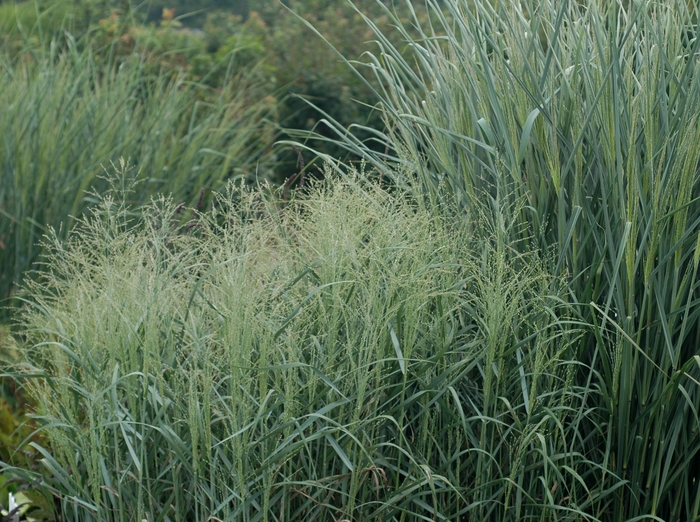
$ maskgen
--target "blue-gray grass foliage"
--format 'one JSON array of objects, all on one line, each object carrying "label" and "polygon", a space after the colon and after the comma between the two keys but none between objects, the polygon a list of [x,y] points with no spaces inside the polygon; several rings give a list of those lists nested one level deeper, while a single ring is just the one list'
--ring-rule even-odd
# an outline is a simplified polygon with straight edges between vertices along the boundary
[{"label": "blue-gray grass foliage", "polygon": [[[554,251],[553,273],[567,278],[569,299],[584,322],[595,325],[579,342],[572,361],[579,365],[573,382],[593,392],[585,402],[591,413],[575,420],[579,438],[561,457],[576,453],[600,465],[608,487],[624,482],[611,499],[587,508],[588,514],[607,520],[697,520],[700,516],[700,447],[698,345],[700,341],[698,264],[700,260],[700,125],[698,3],[611,0],[492,2],[481,0],[429,1],[432,24],[402,29],[411,57],[377,31],[377,51],[355,67],[370,67],[382,86],[376,92],[389,130],[374,135],[387,146],[380,155],[335,125],[339,142],[439,213],[459,222],[478,209],[497,220],[503,207],[522,201],[508,240],[509,248]],[[545,491],[530,496],[529,503],[546,497]]]},{"label": "blue-gray grass foliage", "polygon": [[35,290],[34,310],[24,317],[33,341],[31,371],[51,375],[34,387],[54,449],[46,455],[47,480],[76,519],[114,519],[331,520],[700,520],[700,514],[698,318],[700,103],[696,9],[685,2],[478,2],[451,0],[431,5],[432,23],[417,40],[405,31],[413,62],[377,31],[378,53],[366,56],[382,87],[377,92],[389,131],[371,131],[386,147],[380,155],[338,127],[339,143],[366,159],[392,187],[386,191],[360,177],[316,187],[309,197],[282,210],[260,192],[225,195],[215,213],[201,216],[185,235],[172,228],[172,204],[156,205],[132,228],[115,209],[81,226],[72,244],[53,247],[52,274]]},{"label": "blue-gray grass foliage", "polygon": [[[577,425],[603,413],[588,403],[602,391],[575,385],[573,356],[580,334],[560,281],[546,272],[548,261],[534,252],[514,252],[506,242],[513,217],[507,214],[497,229],[478,218],[468,227],[447,222],[402,192],[388,192],[351,174],[343,181],[318,183],[307,196],[280,208],[268,191],[230,188],[210,211],[186,226],[177,226],[177,205],[159,199],[132,222],[126,209],[108,197],[91,217],[83,219],[67,244],[54,240],[43,277],[31,286],[34,298],[22,319],[27,341],[25,373],[35,376],[27,384],[37,402],[36,418],[51,448],[34,447],[43,454],[43,484],[61,497],[65,517],[71,520],[413,520],[541,516],[578,519],[611,495],[605,469],[584,454]],[[30,478],[28,471],[8,470]]]}]

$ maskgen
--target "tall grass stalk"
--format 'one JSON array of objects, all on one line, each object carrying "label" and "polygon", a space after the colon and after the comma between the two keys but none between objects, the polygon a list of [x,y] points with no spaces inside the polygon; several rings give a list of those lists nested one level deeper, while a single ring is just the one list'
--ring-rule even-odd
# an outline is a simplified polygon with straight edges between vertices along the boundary
[{"label": "tall grass stalk", "polygon": [[71,228],[74,216],[78,216],[92,203],[88,191],[103,191],[107,185],[100,177],[105,166],[121,157],[128,158],[134,168],[133,175],[142,181],[132,203],[147,203],[154,194],[163,192],[188,206],[195,206],[203,195],[208,202],[211,191],[223,188],[228,180],[241,177],[265,176],[265,169],[270,163],[271,125],[266,124],[266,116],[272,108],[269,103],[250,97],[250,90],[244,79],[230,77],[219,92],[189,81],[175,71],[150,74],[144,57],[133,56],[115,64],[107,58],[108,48],[99,60],[88,47],[80,52],[68,37],[68,48],[53,44],[45,53],[26,54],[24,59],[4,61],[0,73],[0,141],[0,297],[7,298],[25,273],[40,256],[39,241],[49,225],[58,228],[62,223],[64,233]]},{"label": "tall grass stalk", "polygon": [[556,253],[556,273],[568,278],[568,291],[581,319],[594,326],[578,345],[573,358],[580,364],[573,383],[595,393],[586,398],[587,407],[604,411],[603,416],[581,416],[572,427],[580,434],[574,449],[606,470],[602,479],[612,488],[621,479],[625,486],[615,490],[615,499],[586,508],[605,515],[605,520],[700,520],[700,436],[697,409],[700,399],[698,381],[700,221],[698,162],[700,155],[700,89],[697,3],[601,0],[496,2],[457,0],[429,2],[433,24],[403,30],[407,46],[415,52],[408,58],[377,30],[377,51],[356,67],[370,67],[382,86],[376,92],[390,132],[375,132],[376,139],[386,143],[386,154],[378,154],[336,125],[338,140],[402,187],[408,187],[440,214],[445,211],[458,222],[478,208],[488,212],[524,199],[506,243],[516,250],[535,248]]},{"label": "tall grass stalk", "polygon": [[[577,424],[603,420],[602,389],[572,383],[577,367],[572,361],[580,334],[561,281],[547,273],[548,260],[534,252],[514,252],[507,243],[515,207],[505,208],[499,228],[475,218],[470,227],[452,225],[406,194],[388,192],[349,173],[346,180],[314,185],[307,196],[281,209],[268,194],[229,187],[210,213],[198,215],[194,226],[178,227],[174,202],[159,199],[136,219],[109,197],[90,218],[83,219],[67,244],[54,240],[42,279],[32,285],[32,303],[24,315],[28,385],[38,402],[36,417],[51,442],[51,451],[34,446],[44,454],[43,483],[61,496],[65,519],[82,520],[495,520],[538,518],[564,521],[601,518],[614,494],[604,468],[589,459],[588,437],[577,431]],[[5,469],[35,479],[29,470]]]}]

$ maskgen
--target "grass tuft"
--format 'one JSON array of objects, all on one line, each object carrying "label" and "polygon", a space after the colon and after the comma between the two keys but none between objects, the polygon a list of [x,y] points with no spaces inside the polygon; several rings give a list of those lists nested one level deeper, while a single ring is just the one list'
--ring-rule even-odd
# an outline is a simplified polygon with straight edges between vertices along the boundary
[{"label": "grass tuft", "polygon": [[570,385],[576,369],[571,359],[581,335],[560,280],[547,272],[550,262],[533,251],[526,254],[507,248],[508,219],[497,231],[476,220],[468,227],[455,227],[402,192],[388,192],[350,172],[344,180],[314,183],[308,195],[280,206],[268,192],[234,187],[217,196],[213,211],[196,214],[196,226],[178,225],[174,201],[159,198],[136,219],[112,196],[91,217],[83,218],[67,244],[55,238],[49,247],[48,266],[38,282],[30,284],[32,299],[22,321],[28,336],[26,374],[46,377],[27,381],[37,404],[36,417],[52,447],[44,452],[44,481],[62,500],[64,515],[74,520],[205,520],[212,516],[222,520],[401,520],[520,517],[564,510],[579,517],[587,504],[609,497],[602,469],[583,454],[576,423],[603,414],[586,403],[602,392]]},{"label": "grass tuft", "polygon": [[68,41],[68,48],[62,51],[52,44],[50,53],[25,54],[25,59],[7,60],[0,70],[0,93],[2,141],[0,154],[0,298],[8,298],[42,253],[38,244],[50,225],[60,230],[64,239],[75,221],[95,200],[89,192],[106,190],[103,166],[127,157],[133,167],[132,177],[142,181],[131,202],[135,205],[147,203],[154,194],[166,193],[190,208],[205,195],[208,202],[212,191],[222,189],[230,179],[264,177],[271,160],[270,145],[274,132],[265,119],[272,108],[265,102],[250,99],[250,87],[243,78],[232,78],[218,91],[190,81],[175,71],[152,75],[140,56],[131,56],[116,64],[96,56],[84,42],[82,51]]}]

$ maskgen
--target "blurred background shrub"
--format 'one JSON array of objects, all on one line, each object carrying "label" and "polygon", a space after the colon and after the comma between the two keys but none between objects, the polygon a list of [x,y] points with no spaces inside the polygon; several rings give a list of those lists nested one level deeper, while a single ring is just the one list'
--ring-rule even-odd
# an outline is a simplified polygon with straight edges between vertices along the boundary
[{"label": "blurred background shrub", "polygon": [[[346,128],[355,123],[381,129],[383,125],[380,113],[374,108],[377,100],[372,91],[365,82],[372,82],[373,78],[364,71],[362,78],[345,65],[333,49],[325,45],[319,45],[320,39],[309,27],[299,21],[299,16],[326,37],[339,53],[350,59],[360,59],[364,52],[377,47],[372,44],[373,34],[358,12],[348,2],[333,0],[290,0],[288,4],[291,10],[275,0],[260,0],[243,25],[246,31],[255,35],[267,54],[263,58],[266,65],[264,70],[272,83],[270,88],[278,88],[284,99],[280,109],[280,123],[284,128],[294,130],[288,136],[300,136],[299,131],[315,130],[321,139],[309,141],[309,146],[335,157],[345,157],[346,153],[338,144],[329,142],[338,136],[320,120],[330,117]],[[387,17],[375,0],[363,0],[355,3],[356,7],[371,17],[399,45],[399,34],[389,26]],[[278,182],[297,171],[297,156],[287,149],[281,153]],[[218,52],[225,52],[239,43],[236,38],[223,43]],[[367,139],[369,135],[360,133],[359,139]],[[405,6],[401,13],[406,14]]]}]

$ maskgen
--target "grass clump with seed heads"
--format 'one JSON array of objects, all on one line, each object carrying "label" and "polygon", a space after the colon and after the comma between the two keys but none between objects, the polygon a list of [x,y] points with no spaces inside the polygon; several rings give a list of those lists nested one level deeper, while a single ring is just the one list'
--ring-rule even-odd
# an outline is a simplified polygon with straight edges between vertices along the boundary
[{"label": "grass clump with seed heads", "polygon": [[[54,241],[43,278],[30,286],[31,305],[23,316],[25,376],[38,405],[36,416],[52,446],[44,451],[43,482],[60,497],[65,515],[74,520],[527,520],[700,520],[699,320],[700,150],[697,9],[693,4],[588,0],[573,2],[428,1],[430,21],[403,31],[408,48],[398,49],[376,29],[378,51],[364,58],[376,77],[387,132],[362,128],[385,146],[367,146],[328,118],[341,146],[363,158],[377,173],[378,183],[341,166],[301,197],[283,203],[268,189],[249,191],[231,187],[183,227],[173,200],[158,199],[137,218],[110,198],[79,226],[68,243]],[[33,472],[6,467],[7,472],[38,479]]]},{"label": "grass clump with seed heads", "polygon": [[[280,206],[269,191],[230,188],[218,196],[211,212],[197,214],[195,225],[178,226],[172,199],[158,199],[135,219],[115,199],[107,198],[93,214],[81,221],[67,243],[54,240],[41,279],[30,285],[32,300],[22,320],[27,335],[25,376],[37,405],[36,418],[51,448],[34,447],[44,455],[41,481],[61,498],[64,516],[73,520],[386,520],[457,519],[474,513],[489,518],[517,512],[519,516],[582,512],[586,506],[612,496],[604,487],[605,470],[588,458],[575,424],[603,414],[587,403],[602,390],[578,387],[571,382],[577,369],[571,360],[581,334],[566,300],[563,282],[547,272],[552,260],[535,252],[514,252],[505,241],[515,220],[508,208],[494,227],[481,215],[468,227],[455,227],[404,192],[389,192],[353,173],[343,179],[312,184],[307,195]],[[29,480],[37,477],[24,470],[6,469]]]}]

